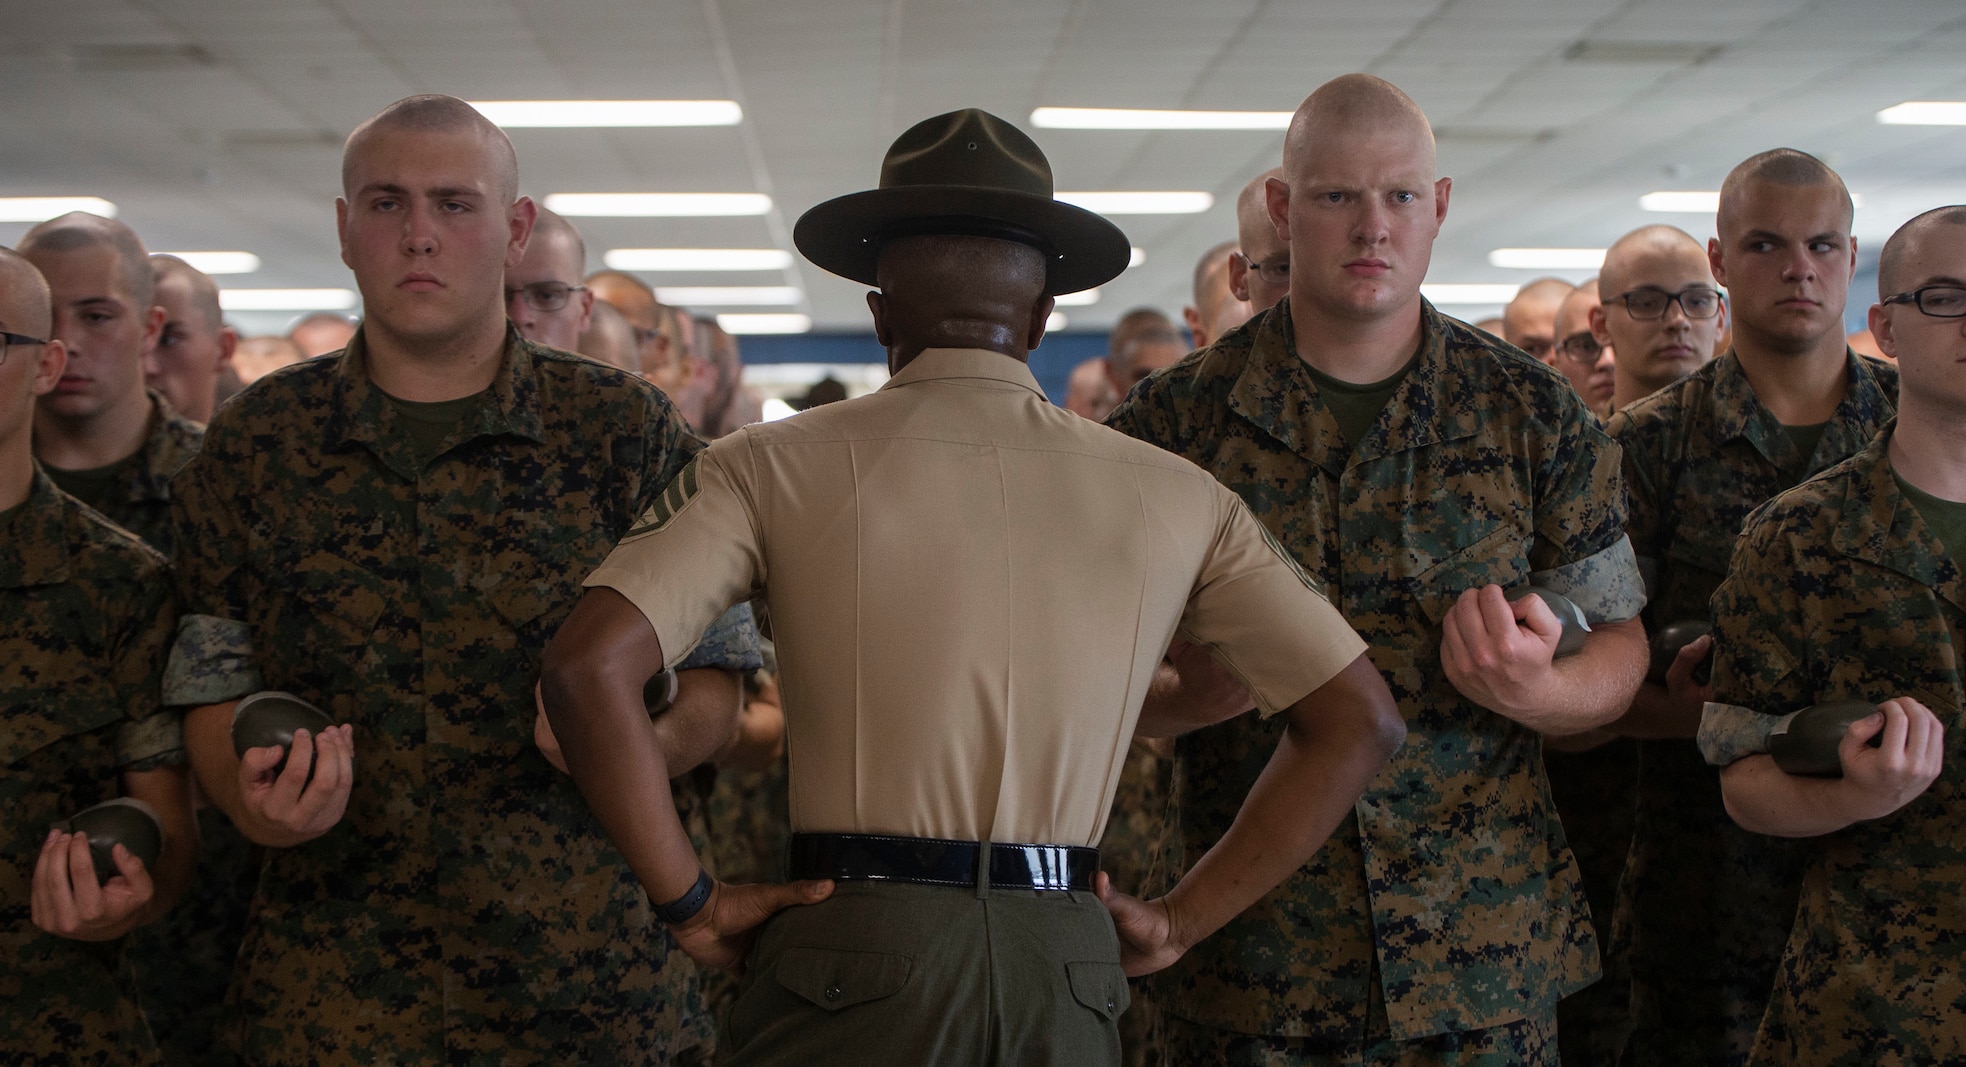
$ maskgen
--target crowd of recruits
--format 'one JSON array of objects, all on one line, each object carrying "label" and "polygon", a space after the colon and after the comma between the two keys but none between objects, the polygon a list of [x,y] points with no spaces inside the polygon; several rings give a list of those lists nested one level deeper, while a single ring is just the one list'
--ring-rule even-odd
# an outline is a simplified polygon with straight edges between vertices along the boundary
[{"label": "crowd of recruits", "polygon": [[[1551,378],[1504,360],[1513,387],[1471,379],[1464,366],[1505,357],[1495,342],[1436,315],[1413,292],[1450,187],[1432,178],[1431,145],[1422,116],[1390,87],[1345,82],[1307,101],[1276,182],[1261,181],[1291,299],[1134,392],[1114,425],[1183,453],[1224,478],[1318,578],[1373,648],[1416,736],[1311,865],[1153,986],[1165,1013],[1165,1062],[1543,1062],[1554,1056],[1555,1004],[1599,971],[1576,873],[1544,799],[1535,733],[1639,737],[1636,828],[1610,928],[1632,984],[1625,1018],[1590,1035],[1635,1063],[1943,1060],[1961,1052],[1957,902],[1940,888],[1959,859],[1939,774],[1944,721],[1959,709],[1960,327],[1900,297],[1932,285],[1958,284],[1961,211],[1922,215],[1886,251],[1871,328],[1905,370],[1904,399],[1895,372],[1845,350],[1841,304],[1856,262],[1842,183],[1800,153],[1764,152],[1731,174],[1707,252],[1677,231],[1643,230],[1613,248],[1592,313],[1624,364],[1699,362],[1700,331],[1719,328],[1684,313],[1688,289],[1726,285],[1734,344],[1725,355],[1648,398],[1619,397],[1610,433],[1621,451],[1550,389]],[[263,844],[282,846],[262,883],[258,941],[240,958],[247,1055],[256,1061],[551,1047],[624,1007],[618,977],[662,962],[595,958],[624,946],[512,945],[514,959],[580,959],[578,973],[538,976],[460,968],[442,910],[465,907],[476,925],[502,928],[493,907],[542,872],[445,852],[444,818],[541,819],[498,800],[516,787],[474,780],[498,750],[486,738],[438,737],[440,721],[396,724],[392,776],[431,787],[426,795],[371,797],[373,830],[294,871],[278,859],[330,831],[349,802],[346,727],[318,738],[322,766],[306,791],[269,775],[200,775],[221,806]],[[45,468],[113,466],[127,442],[99,431],[137,426],[129,508],[118,518],[168,540],[171,477],[151,450],[170,446],[173,421],[153,397],[132,421],[115,378],[157,319],[115,227],[71,219],[6,258],[8,530],[66,530],[49,544],[11,535],[10,586],[48,591],[0,661],[9,695],[10,784],[48,757],[69,791],[42,789],[35,827],[114,791],[153,800],[178,846],[187,839],[190,804],[147,687],[163,668],[172,613],[159,560],[56,492],[27,459],[28,421]],[[487,654],[545,632],[566,600],[540,591],[579,577],[612,541],[525,561],[480,529],[459,527],[483,575],[519,574],[492,596],[496,619],[465,619],[424,588],[452,649],[370,584],[390,575],[389,509],[428,507],[412,493],[385,500],[318,460],[268,491],[343,498],[366,522],[329,508],[294,516],[324,544],[317,552],[270,545],[265,529],[185,526],[206,588],[185,587],[178,704],[278,687],[269,672],[339,671],[515,700],[509,679],[465,675]],[[376,389],[346,374],[281,380],[314,389],[285,401],[316,440],[365,442],[375,461],[414,474],[471,442],[453,413],[437,432],[410,405],[462,324],[391,321],[385,292],[345,363],[366,365]],[[1456,659],[1456,627],[1491,606],[1463,589],[1568,569],[1605,635],[1600,660],[1518,672],[1500,687]],[[75,840],[31,831],[8,906],[71,939],[111,940],[155,915],[189,877],[184,848],[97,891]],[[141,1056],[141,1022],[123,999],[75,981],[114,960],[11,930],[20,950],[18,1017],[114,1019],[85,1038],[122,1057]],[[1247,717],[1178,741],[1180,840],[1192,854],[1218,837],[1273,742]],[[1752,740],[1756,720],[1841,695],[1888,702],[1876,719],[1858,724],[1840,782],[1805,782],[1775,773]],[[551,498],[581,498],[564,528],[615,533],[663,486],[689,442],[658,403],[635,428],[636,486],[609,485],[598,471],[566,471]],[[1635,553],[1652,626],[1702,614],[1718,588],[1711,690],[1692,682],[1698,643],[1663,684],[1643,683],[1627,620],[1640,601],[1618,564],[1621,530]],[[401,900],[398,929],[279,931],[266,885],[285,877]],[[1549,435],[1558,499],[1511,500],[1464,461],[1510,424]],[[238,632],[256,599],[320,606],[318,618],[270,606],[295,629],[290,647],[342,647],[361,662],[274,665]],[[551,443],[553,431],[523,407],[542,387],[510,372],[523,345],[476,369],[505,410],[465,412]],[[692,992],[644,996],[623,1050],[677,1054]],[[337,967],[399,974],[402,989],[341,1019]],[[243,597],[224,555],[265,551],[300,580]],[[474,234],[481,282],[524,258],[516,234]],[[456,471],[434,478],[478,508],[528,510]],[[1179,686],[1229,700],[1203,658],[1171,656]],[[288,426],[253,427],[205,474],[251,468],[255,442]],[[1643,289],[1679,296],[1656,320],[1632,316],[1628,296]],[[395,957],[324,962],[337,933]],[[1693,739],[1709,699],[1711,759],[1738,758],[1722,776],[1700,761]],[[187,476],[177,505],[196,523],[198,493],[247,490]],[[343,210],[344,253],[365,280],[361,228]],[[349,638],[393,624],[392,650],[360,649]],[[1316,209],[1292,208],[1291,189],[1330,182]],[[471,863],[507,866],[507,880],[469,885]],[[1276,254],[1244,257],[1244,279],[1268,277]],[[1754,518],[1749,513],[1805,479],[1837,467]],[[1433,495],[1462,501],[1462,514],[1412,505]],[[96,746],[86,758],[48,744],[70,736]]]}]

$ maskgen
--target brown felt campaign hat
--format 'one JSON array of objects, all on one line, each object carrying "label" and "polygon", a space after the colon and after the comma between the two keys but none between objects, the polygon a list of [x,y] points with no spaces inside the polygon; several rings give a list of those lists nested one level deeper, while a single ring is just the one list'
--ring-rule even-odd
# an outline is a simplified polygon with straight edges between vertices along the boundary
[{"label": "brown felt campaign hat", "polygon": [[1100,286],[1127,269],[1131,244],[1120,229],[1100,215],[1054,199],[1051,167],[1039,147],[1015,125],[979,109],[965,109],[924,120],[900,135],[884,157],[878,188],[829,200],[809,209],[795,225],[794,242],[804,256],[828,271],[865,284],[877,285],[876,266],[883,241],[909,235],[976,235],[1017,241],[1041,249],[1048,258],[1047,296]]}]

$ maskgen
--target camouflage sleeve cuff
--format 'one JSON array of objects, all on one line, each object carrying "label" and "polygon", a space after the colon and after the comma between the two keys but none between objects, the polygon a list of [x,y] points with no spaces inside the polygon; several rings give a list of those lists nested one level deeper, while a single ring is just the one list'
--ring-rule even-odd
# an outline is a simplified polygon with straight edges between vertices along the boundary
[{"label": "camouflage sleeve cuff", "polygon": [[1595,554],[1553,569],[1532,572],[1530,582],[1566,596],[1577,605],[1591,624],[1623,622],[1637,616],[1646,604],[1644,582],[1629,537],[1621,536],[1615,543]]},{"label": "camouflage sleeve cuff", "polygon": [[116,743],[116,764],[123,770],[146,771],[168,766],[179,766],[186,762],[181,716],[165,712],[148,716],[141,720],[124,724],[119,730]]},{"label": "camouflage sleeve cuff", "polygon": [[1772,716],[1741,706],[1712,702],[1704,704],[1702,720],[1697,736],[1697,744],[1707,763],[1716,766],[1727,766],[1745,757],[1770,751],[1770,737],[1789,721],[1794,715]]},{"label": "camouflage sleeve cuff", "polygon": [[163,701],[166,706],[199,706],[224,702],[265,688],[253,652],[246,623],[205,615],[191,614],[181,617],[163,677]]},{"label": "camouflage sleeve cuff", "polygon": [[730,609],[713,624],[693,650],[675,665],[677,670],[709,668],[742,671],[756,670],[763,665],[759,636],[749,603],[741,603]]}]

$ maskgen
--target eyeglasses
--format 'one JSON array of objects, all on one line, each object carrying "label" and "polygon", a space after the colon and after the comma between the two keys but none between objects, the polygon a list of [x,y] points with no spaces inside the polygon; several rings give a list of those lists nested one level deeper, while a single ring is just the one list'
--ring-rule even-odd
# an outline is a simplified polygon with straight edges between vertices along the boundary
[{"label": "eyeglasses", "polygon": [[523,294],[526,303],[534,309],[543,312],[557,311],[565,307],[572,293],[587,289],[585,285],[568,285],[556,282],[547,281],[533,283],[517,288],[506,288],[505,295],[508,303],[516,296]]},{"label": "eyeglasses", "polygon": [[1565,338],[1555,346],[1558,353],[1564,358],[1581,366],[1588,366],[1596,364],[1601,356],[1605,346],[1599,343],[1590,331],[1580,331]]},{"label": "eyeglasses", "polygon": [[1235,253],[1243,260],[1248,270],[1254,272],[1273,284],[1282,284],[1288,281],[1290,266],[1287,254],[1272,257],[1268,260],[1260,263],[1240,252]]},{"label": "eyeglasses", "polygon": [[4,364],[9,349],[14,346],[42,346],[48,344],[47,340],[27,336],[6,331],[0,331],[0,364]]},{"label": "eyeglasses", "polygon": [[1673,293],[1650,287],[1635,289],[1612,299],[1623,304],[1632,318],[1640,320],[1654,320],[1663,318],[1672,303],[1677,303],[1688,319],[1703,320],[1715,317],[1721,306],[1722,297],[1718,291],[1708,287],[1696,286]]},{"label": "eyeglasses", "polygon": [[1891,296],[1882,300],[1882,304],[1913,304],[1921,314],[1942,318],[1957,318],[1966,317],[1966,288],[1946,285],[1927,286]]}]

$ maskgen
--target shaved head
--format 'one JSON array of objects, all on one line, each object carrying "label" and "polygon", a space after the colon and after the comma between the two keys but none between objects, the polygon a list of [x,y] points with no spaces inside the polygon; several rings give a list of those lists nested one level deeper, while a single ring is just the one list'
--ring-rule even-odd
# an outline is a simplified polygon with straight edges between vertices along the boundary
[{"label": "shaved head", "polygon": [[72,212],[40,224],[29,230],[18,246],[19,253],[32,260],[40,253],[62,253],[91,248],[109,248],[116,254],[119,270],[126,288],[126,294],[136,307],[148,307],[154,299],[154,279],[147,251],[134,231],[122,222],[83,212]]},{"label": "shaved head", "polygon": [[586,253],[584,240],[576,227],[559,214],[542,207],[538,211],[534,226],[532,240],[537,242],[543,238],[568,242],[573,252],[574,272],[575,277],[584,268]]},{"label": "shaved head", "polygon": [[1283,177],[1283,167],[1276,167],[1262,173],[1247,183],[1237,198],[1236,213],[1239,246],[1244,255],[1259,262],[1285,247],[1284,241],[1277,235],[1276,228],[1268,214],[1266,190],[1269,179]]},{"label": "shaved head", "polygon": [[1697,262],[1702,273],[1707,273],[1707,251],[1700,242],[1679,228],[1664,224],[1654,224],[1638,228],[1621,237],[1608,248],[1598,277],[1600,293],[1614,298],[1632,289],[1631,274],[1635,263],[1650,258],[1684,258],[1688,263]]},{"label": "shaved head", "polygon": [[1429,120],[1414,101],[1390,82],[1368,74],[1356,73],[1336,77],[1313,92],[1298,108],[1286,133],[1282,170],[1293,177],[1314,161],[1319,150],[1343,136],[1424,141],[1426,166],[1430,177],[1437,164],[1434,139]]},{"label": "shaved head", "polygon": [[604,302],[596,301],[589,318],[588,328],[580,334],[576,349],[580,354],[637,375],[641,374],[641,361],[632,326],[613,306]]},{"label": "shaved head", "polygon": [[1916,288],[1925,281],[1908,269],[1922,245],[1933,238],[1953,242],[1966,241],[1966,232],[1957,228],[1966,226],[1966,205],[1949,205],[1927,211],[1906,222],[1887,240],[1880,255],[1878,280],[1880,300]]},{"label": "shaved head", "polygon": [[1716,222],[1718,231],[1726,232],[1740,213],[1742,200],[1753,186],[1766,185],[1791,188],[1814,187],[1834,187],[1843,204],[1843,229],[1848,232],[1853,222],[1854,210],[1850,196],[1840,176],[1814,156],[1791,148],[1779,148],[1757,154],[1737,165],[1723,181]]},{"label": "shaved head", "polygon": [[150,257],[154,281],[160,286],[171,280],[185,286],[189,294],[189,304],[203,317],[205,328],[217,331],[223,324],[223,315],[220,304],[218,287],[211,277],[176,256],[158,254]]},{"label": "shaved head", "polygon": [[495,170],[494,187],[504,202],[509,203],[518,197],[518,164],[515,150],[505,132],[462,99],[441,94],[427,94],[405,98],[390,105],[357,127],[345,141],[342,171],[343,195],[351,198],[354,192],[355,163],[363,146],[378,136],[397,133],[475,134],[488,145]]},{"label": "shaved head", "polygon": [[585,281],[598,300],[610,304],[633,325],[648,330],[659,330],[662,324],[661,307],[651,287],[631,274],[614,270],[603,270],[588,276]]},{"label": "shaved head", "polygon": [[52,326],[51,294],[48,284],[31,262],[13,250],[0,247],[0,326],[9,331],[45,339],[49,336]]},{"label": "shaved head", "polygon": [[1504,307],[1502,315],[1504,340],[1546,363],[1553,359],[1553,345],[1558,338],[1556,324],[1558,310],[1564,300],[1576,287],[1559,278],[1541,278],[1523,285],[1512,300]]}]

